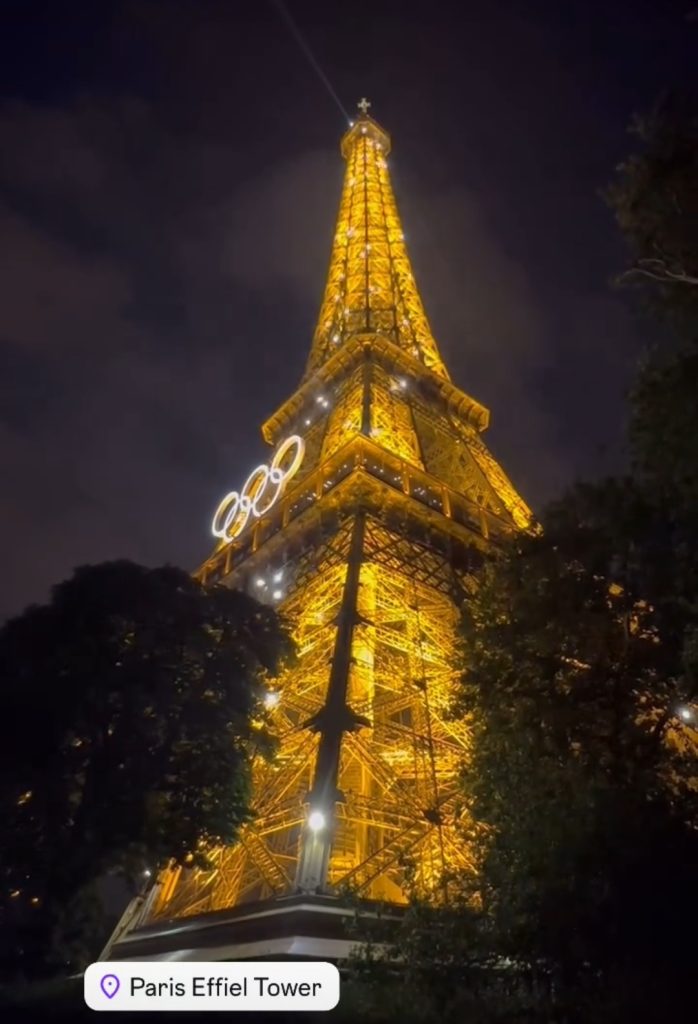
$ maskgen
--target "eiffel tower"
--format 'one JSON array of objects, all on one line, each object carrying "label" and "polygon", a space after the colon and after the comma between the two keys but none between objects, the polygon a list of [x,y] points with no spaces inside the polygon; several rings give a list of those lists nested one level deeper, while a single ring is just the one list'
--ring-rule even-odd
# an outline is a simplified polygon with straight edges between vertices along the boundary
[{"label": "eiffel tower", "polygon": [[265,955],[341,956],[341,941],[327,925],[344,891],[367,903],[405,904],[411,892],[438,900],[445,872],[470,866],[468,852],[457,836],[457,773],[470,743],[466,723],[449,718],[449,701],[458,661],[458,610],[473,585],[473,575],[484,554],[510,533],[529,524],[531,514],[481,439],[490,412],[452,383],[431,331],[414,279],[389,174],[390,135],[368,114],[369,103],[362,100],[357,117],[340,142],[346,170],[325,291],[304,377],[296,390],[261,428],[274,452],[269,464],[254,471],[241,491],[225,497],[213,522],[219,545],[197,574],[203,582],[224,582],[274,604],[292,624],[298,658],[266,695],[279,752],[272,762],[260,760],[254,775],[254,817],[234,847],[215,851],[210,869],[168,869],[110,950],[110,958],[141,956],[210,959]]}]

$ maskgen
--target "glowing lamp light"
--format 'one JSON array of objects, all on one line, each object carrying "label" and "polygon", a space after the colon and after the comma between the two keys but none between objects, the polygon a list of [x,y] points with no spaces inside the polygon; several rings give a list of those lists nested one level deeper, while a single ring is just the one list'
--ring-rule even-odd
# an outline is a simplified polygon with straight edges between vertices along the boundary
[{"label": "glowing lamp light", "polygon": [[283,593],[282,591],[278,589],[274,591],[272,596],[275,600],[279,600],[283,597]]},{"label": "glowing lamp light", "polygon": [[326,824],[325,816],[322,811],[315,810],[310,813],[308,820],[308,825],[311,831],[316,833],[322,830]]},{"label": "glowing lamp light", "polygon": [[150,878],[152,875],[152,873],[150,869],[145,869],[143,872],[143,876],[146,878]]},{"label": "glowing lamp light", "polygon": [[683,721],[688,722],[692,721],[694,717],[693,709],[685,705],[679,706],[678,712],[679,716]]},{"label": "glowing lamp light", "polygon": [[280,570],[273,574],[273,581],[277,583],[282,581],[283,575],[283,570]]},{"label": "glowing lamp light", "polygon": [[257,578],[255,582],[257,587],[264,587],[266,584],[264,578],[259,577],[261,578]]},{"label": "glowing lamp light", "polygon": [[280,700],[280,694],[274,691],[270,691],[265,694],[264,701],[264,706],[270,709],[277,706]]}]

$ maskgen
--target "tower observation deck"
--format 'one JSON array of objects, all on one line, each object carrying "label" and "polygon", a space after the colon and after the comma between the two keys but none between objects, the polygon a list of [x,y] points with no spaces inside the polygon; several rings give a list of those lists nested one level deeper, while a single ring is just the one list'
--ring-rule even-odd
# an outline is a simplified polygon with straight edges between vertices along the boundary
[{"label": "tower observation deck", "polygon": [[458,837],[457,774],[470,745],[467,723],[449,718],[450,693],[458,670],[459,608],[473,586],[473,575],[487,550],[529,522],[531,513],[481,439],[489,421],[488,410],[453,384],[433,336],[414,277],[389,175],[390,136],[370,115],[366,101],[340,144],[346,168],[325,290],[304,376],[297,389],[261,428],[270,449],[270,465],[250,475],[243,498],[228,495],[216,513],[217,547],[198,572],[199,579],[244,589],[276,605],[293,628],[298,658],[273,685],[268,701],[279,752],[271,762],[260,759],[254,773],[253,817],[235,846],[213,851],[209,869],[168,868],[110,951],[111,957],[225,958],[266,955],[340,956],[340,941],[326,925],[342,892],[350,891],[361,900],[403,906],[412,892],[438,900],[445,872],[469,867],[468,851]]}]

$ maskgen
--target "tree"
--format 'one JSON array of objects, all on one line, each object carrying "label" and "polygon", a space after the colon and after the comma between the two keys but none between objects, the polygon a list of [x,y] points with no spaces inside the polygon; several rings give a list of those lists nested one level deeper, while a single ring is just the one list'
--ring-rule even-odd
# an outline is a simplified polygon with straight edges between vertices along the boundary
[{"label": "tree", "polygon": [[662,99],[648,115],[635,118],[630,129],[641,145],[639,149],[620,164],[616,180],[607,190],[606,197],[615,214],[619,227],[629,244],[632,264],[620,277],[621,283],[641,285],[652,294],[658,304],[673,315],[689,311],[694,319],[698,308],[698,108],[693,97],[670,95]]},{"label": "tree", "polygon": [[698,107],[695,96],[666,96],[647,117],[636,118],[633,127],[642,148],[623,162],[607,196],[631,251],[633,265],[621,275],[620,282],[639,284],[653,306],[668,317],[673,333],[648,353],[639,369],[630,401],[630,435],[633,478],[655,523],[653,543],[641,551],[646,573],[653,575],[652,602],[663,614],[662,642],[674,650],[689,691],[696,692],[698,667],[695,655],[698,635],[698,368]]},{"label": "tree", "polygon": [[458,703],[473,725],[473,755],[464,775],[464,790],[471,813],[491,831],[480,858],[482,918],[494,950],[512,963],[524,964],[537,984],[545,983],[571,1019],[649,1019],[681,999],[693,947],[685,941],[684,918],[698,911],[698,892],[691,880],[698,851],[696,730],[681,717],[683,681],[665,615],[646,597],[655,573],[642,562],[655,530],[652,512],[629,480],[579,488],[547,511],[541,534],[519,536],[506,553],[483,572],[478,591],[464,611],[468,658]]},{"label": "tree", "polygon": [[205,859],[207,848],[232,842],[248,814],[250,767],[253,756],[265,747],[262,701],[266,676],[276,671],[290,647],[275,612],[242,593],[219,586],[207,589],[176,568],[147,569],[125,561],[78,569],[71,579],[55,587],[49,604],[30,608],[0,630],[0,669],[5,709],[0,719],[0,790],[6,841],[0,854],[1,911],[27,961],[32,942],[45,948],[49,934],[74,899],[105,873],[119,870],[132,875],[170,860]]},{"label": "tree", "polygon": [[425,1024],[470,1021],[476,1024],[548,1019],[541,1015],[550,1002],[546,991],[540,990],[519,970],[504,962],[488,930],[486,918],[472,903],[473,879],[463,878],[458,886],[451,884],[448,904],[433,905],[414,900],[397,922],[394,916],[369,920],[358,915],[352,936],[357,943],[346,967],[341,1002],[355,1017],[375,1023],[400,1021],[406,1024]]}]

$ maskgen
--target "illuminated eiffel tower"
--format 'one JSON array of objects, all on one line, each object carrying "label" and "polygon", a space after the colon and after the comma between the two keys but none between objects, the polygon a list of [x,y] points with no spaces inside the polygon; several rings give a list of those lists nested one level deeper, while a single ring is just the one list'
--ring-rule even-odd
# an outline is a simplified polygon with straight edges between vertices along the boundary
[{"label": "illuminated eiffel tower", "polygon": [[213,522],[220,543],[198,574],[204,582],[221,581],[276,604],[293,626],[299,658],[267,695],[272,722],[280,743],[276,759],[256,766],[253,822],[244,828],[237,846],[216,851],[211,870],[171,870],[153,889],[132,928],[111,951],[113,957],[174,955],[210,958],[280,953],[327,956],[334,940],[318,921],[347,889],[363,900],[405,904],[410,890],[438,899],[444,871],[468,867],[468,853],[457,837],[457,771],[468,748],[468,726],[448,718],[449,697],[457,670],[458,612],[483,553],[504,536],[529,524],[530,512],[480,438],[489,421],[489,411],[453,384],[439,353],[414,280],[387,166],[392,141],[361,101],[357,118],[340,142],[346,170],[327,283],[305,375],[295,393],[263,424],[263,436],[276,452],[268,467],[255,471],[239,494],[224,498]]}]

